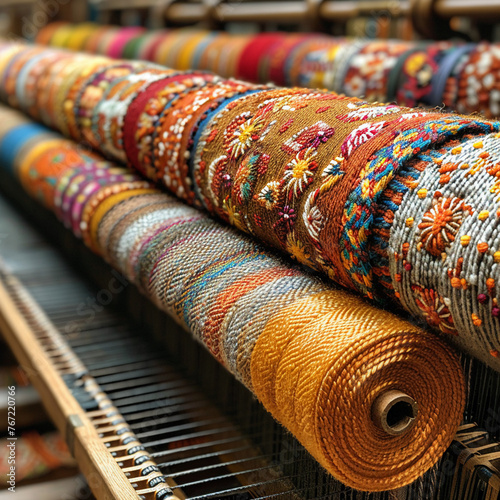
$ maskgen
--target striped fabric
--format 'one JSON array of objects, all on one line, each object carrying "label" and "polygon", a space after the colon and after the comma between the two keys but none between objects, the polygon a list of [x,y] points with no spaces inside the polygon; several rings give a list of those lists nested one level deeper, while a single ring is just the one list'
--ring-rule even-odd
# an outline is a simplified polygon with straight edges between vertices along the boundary
[{"label": "striped fabric", "polygon": [[500,45],[496,43],[461,43],[388,40],[372,40],[365,38],[338,38],[314,33],[261,33],[249,35],[236,35],[220,32],[186,29],[150,31],[138,28],[93,25],[89,23],[78,25],[55,23],[42,29],[37,38],[38,43],[97,53],[113,57],[148,60],[180,70],[196,69],[209,70],[226,77],[237,77],[248,81],[329,89],[353,97],[361,97],[368,101],[393,102],[406,106],[444,107],[463,113],[480,113],[487,117],[500,117]]}]

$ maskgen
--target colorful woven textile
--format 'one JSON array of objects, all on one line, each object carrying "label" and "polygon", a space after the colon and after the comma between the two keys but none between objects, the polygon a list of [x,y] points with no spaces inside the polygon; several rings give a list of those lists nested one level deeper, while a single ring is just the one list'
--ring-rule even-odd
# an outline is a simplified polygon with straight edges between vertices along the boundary
[{"label": "colorful woven textile", "polygon": [[146,32],[139,28],[103,27],[87,23],[74,26],[62,23],[55,23],[41,30],[37,38],[38,43],[92,52],[114,57],[149,60],[177,69],[209,70],[225,77],[235,77],[249,81],[266,83],[271,81],[279,85],[296,85],[314,88],[324,88],[355,97],[361,97],[369,101],[392,102],[411,107],[416,106],[444,107],[463,113],[480,113],[487,117],[500,117],[500,45],[487,43],[467,44],[443,42],[431,42],[334,38],[326,35],[306,33],[263,33],[242,36],[219,32],[183,29]]},{"label": "colorful woven textile", "polygon": [[64,440],[58,432],[46,432],[41,434],[35,430],[24,431],[15,442],[15,449],[12,445],[13,441],[6,438],[0,439],[0,445],[3,451],[0,457],[0,478],[2,481],[2,486],[9,485],[11,466],[15,463],[16,475],[15,473],[16,482],[20,482],[41,477],[57,469],[64,467],[76,467],[76,463],[71,456],[66,444]]},{"label": "colorful woven textile", "polygon": [[[27,192],[41,201],[92,248],[135,283],[141,290],[194,334],[222,364],[251,389],[270,412],[292,432],[330,473],[349,486],[363,490],[387,490],[410,483],[434,463],[448,446],[459,423],[464,402],[463,377],[456,357],[440,339],[342,290],[337,289],[270,254],[261,245],[171,197],[129,170],[113,165],[6,108],[0,108],[0,165],[20,180]],[[371,416],[372,404],[381,393],[391,389],[401,390],[418,400],[419,412],[413,427],[404,435],[390,436],[374,425]]]},{"label": "colorful woven textile", "polygon": [[68,135],[134,167],[192,205],[203,207],[223,220],[294,257],[300,263],[324,273],[334,281],[380,302],[398,303],[410,313],[449,337],[451,341],[496,369],[500,370],[499,308],[498,304],[500,248],[497,237],[500,213],[498,203],[499,124],[463,116],[420,112],[391,105],[371,104],[323,92],[301,89],[285,89],[257,86],[201,73],[176,73],[145,62],[127,62],[33,47],[3,45],[0,55],[0,96]]}]

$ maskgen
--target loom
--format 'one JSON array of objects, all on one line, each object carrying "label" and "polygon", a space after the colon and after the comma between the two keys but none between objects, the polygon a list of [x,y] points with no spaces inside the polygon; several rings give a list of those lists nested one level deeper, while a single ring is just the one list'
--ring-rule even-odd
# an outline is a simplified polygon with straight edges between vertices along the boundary
[{"label": "loom", "polygon": [[[464,353],[460,359],[466,377],[467,399],[463,422],[443,458],[415,482],[398,490],[376,493],[362,492],[346,487],[325,471],[290,433],[273,420],[251,393],[225,370],[171,318],[152,305],[124,277],[94,255],[47,211],[29,197],[16,180],[0,168],[1,210],[4,215],[0,220],[0,252],[0,325],[10,346],[42,395],[49,414],[66,439],[97,499],[232,499],[269,498],[353,500],[476,499],[492,500],[500,497],[500,373]],[[409,434],[422,408],[418,399],[398,390],[388,390],[378,397],[370,410],[373,423],[388,439]],[[326,1],[320,6],[323,17],[330,10],[337,14],[342,7]],[[223,4],[210,11],[216,17],[224,14]],[[182,16],[183,5],[175,4],[168,8]]]}]

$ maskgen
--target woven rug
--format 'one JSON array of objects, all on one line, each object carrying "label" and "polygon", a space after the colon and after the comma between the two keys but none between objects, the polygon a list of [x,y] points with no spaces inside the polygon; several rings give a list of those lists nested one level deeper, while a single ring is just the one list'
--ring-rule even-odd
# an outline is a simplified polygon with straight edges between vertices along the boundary
[{"label": "woven rug", "polygon": [[[377,491],[392,489],[412,482],[437,461],[450,443],[462,416],[465,394],[463,377],[456,355],[438,337],[325,282],[278,257],[234,229],[221,224],[156,188],[153,184],[30,121],[17,112],[0,107],[0,164],[5,174],[16,176],[25,188],[89,246],[119,270],[159,306],[192,333],[230,371],[252,391],[277,420],[287,427],[334,477],[355,489]],[[418,401],[419,412],[411,429],[400,435],[389,435],[372,421],[372,407],[379,396],[392,389],[402,391]]]}]

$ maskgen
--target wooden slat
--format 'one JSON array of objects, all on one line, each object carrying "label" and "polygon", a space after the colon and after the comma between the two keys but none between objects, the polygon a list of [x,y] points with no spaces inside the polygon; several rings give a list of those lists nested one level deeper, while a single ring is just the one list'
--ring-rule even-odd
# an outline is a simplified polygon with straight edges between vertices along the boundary
[{"label": "wooden slat", "polygon": [[82,424],[73,431],[73,445],[74,456],[87,480],[94,495],[100,500],[137,500],[138,496],[98,436],[97,432],[64,382],[56,371],[24,318],[20,313],[8,293],[3,283],[0,282],[0,329],[20,364],[27,373],[31,382],[41,396],[47,412],[61,433],[67,435],[67,421],[71,415],[78,415]]}]

